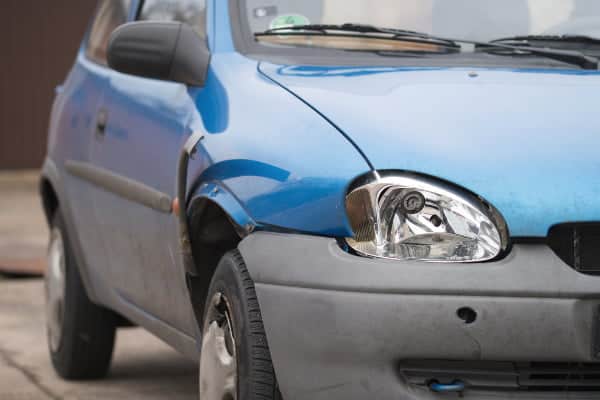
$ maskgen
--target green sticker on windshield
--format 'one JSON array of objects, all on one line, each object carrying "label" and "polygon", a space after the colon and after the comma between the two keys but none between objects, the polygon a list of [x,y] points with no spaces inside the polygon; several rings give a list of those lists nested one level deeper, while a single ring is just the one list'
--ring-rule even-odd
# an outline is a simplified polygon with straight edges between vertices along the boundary
[{"label": "green sticker on windshield", "polygon": [[270,29],[277,29],[284,28],[292,26],[298,26],[310,24],[310,22],[308,18],[302,15],[298,14],[289,14],[285,15],[281,15],[272,20],[270,25]]}]

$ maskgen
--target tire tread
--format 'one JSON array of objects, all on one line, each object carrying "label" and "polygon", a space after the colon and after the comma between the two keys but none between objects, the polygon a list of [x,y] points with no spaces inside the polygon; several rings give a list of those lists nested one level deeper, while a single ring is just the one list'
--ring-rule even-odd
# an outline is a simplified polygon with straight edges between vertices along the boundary
[{"label": "tire tread", "polygon": [[234,265],[242,286],[240,296],[244,296],[243,300],[246,305],[247,330],[244,334],[250,347],[249,351],[250,357],[250,375],[252,391],[252,396],[258,400],[282,400],[282,398],[277,381],[270,352],[254,283],[251,277],[241,254],[236,248],[225,254],[221,262],[227,259]]}]

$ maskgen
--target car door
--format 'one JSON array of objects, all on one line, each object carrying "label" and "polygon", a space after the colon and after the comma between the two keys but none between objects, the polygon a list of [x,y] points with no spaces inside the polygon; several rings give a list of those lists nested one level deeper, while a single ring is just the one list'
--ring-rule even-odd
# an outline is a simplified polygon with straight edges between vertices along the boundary
[{"label": "car door", "polygon": [[[195,108],[185,85],[176,83],[136,77],[112,71],[104,98],[103,108],[105,127],[92,145],[91,159],[108,180],[120,187],[117,191],[98,190],[94,199],[99,231],[103,238],[112,285],[121,301],[128,306],[142,310],[145,314],[190,336],[194,335],[194,323],[184,273],[178,266],[179,249],[177,220],[170,210],[171,202],[175,197],[177,164],[181,149],[190,132],[186,129],[187,123]],[[137,14],[139,20],[163,20],[189,23],[200,33],[205,32],[205,0],[144,0]]]},{"label": "car door", "polygon": [[51,122],[51,131],[63,137],[56,139],[62,146],[49,145],[53,148],[53,158],[64,159],[64,166],[66,170],[64,187],[67,193],[70,216],[76,229],[76,234],[73,240],[77,241],[82,250],[87,272],[92,275],[94,283],[105,282],[107,276],[104,258],[105,253],[99,233],[95,228],[96,220],[93,204],[93,197],[96,189],[90,182],[85,172],[91,161],[90,147],[98,133],[97,126],[103,122],[98,119],[109,77],[110,72],[106,65],[106,49],[110,34],[116,27],[126,22],[131,0],[100,0],[77,60],[55,103],[53,115],[60,115],[59,119]]}]

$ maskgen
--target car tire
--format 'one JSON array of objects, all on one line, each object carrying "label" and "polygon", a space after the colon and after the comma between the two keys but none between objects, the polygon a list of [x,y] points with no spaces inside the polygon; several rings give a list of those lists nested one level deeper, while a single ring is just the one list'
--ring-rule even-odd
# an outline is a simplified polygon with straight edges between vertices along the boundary
[{"label": "car tire", "polygon": [[106,376],[111,362],[115,339],[116,323],[114,313],[91,302],[87,295],[75,261],[62,215],[57,211],[52,219],[48,257],[48,266],[45,278],[48,345],[53,366],[58,375],[65,379],[72,380],[98,379]]},{"label": "car tire", "polygon": [[200,363],[200,400],[228,399],[247,400],[282,400],[274,371],[254,285],[240,253],[235,250],[225,254],[220,261],[211,282],[205,308]]}]

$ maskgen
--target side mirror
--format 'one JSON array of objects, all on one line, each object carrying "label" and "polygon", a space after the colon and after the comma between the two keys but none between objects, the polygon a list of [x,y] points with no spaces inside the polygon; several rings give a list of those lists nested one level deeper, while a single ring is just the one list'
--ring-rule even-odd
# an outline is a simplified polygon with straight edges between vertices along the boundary
[{"label": "side mirror", "polygon": [[109,41],[107,58],[109,67],[123,73],[149,78],[177,82],[195,86],[203,86],[205,82],[210,60],[210,52],[206,43],[190,26],[179,22],[157,22],[150,21],[127,23],[117,28],[112,34]]}]

